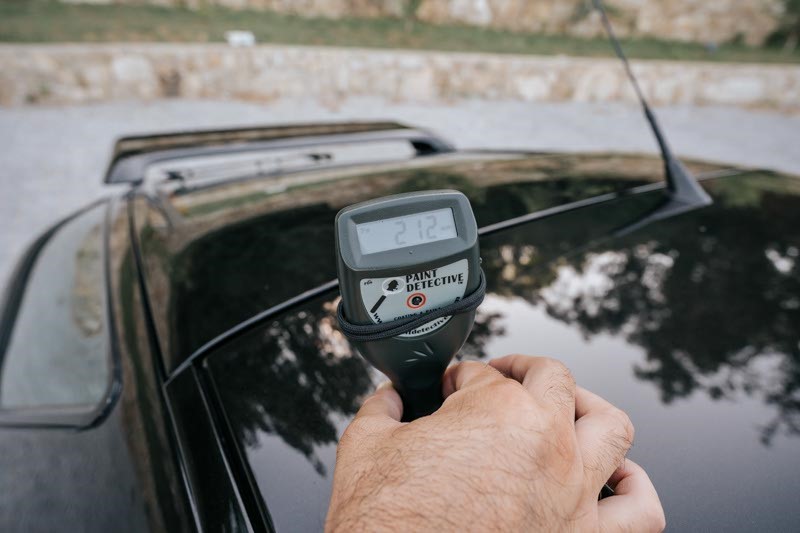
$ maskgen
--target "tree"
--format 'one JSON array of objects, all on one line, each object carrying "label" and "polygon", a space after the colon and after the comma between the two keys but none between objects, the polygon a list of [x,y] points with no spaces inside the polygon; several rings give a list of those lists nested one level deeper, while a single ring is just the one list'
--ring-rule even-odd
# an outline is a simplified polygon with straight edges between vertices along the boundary
[{"label": "tree", "polygon": [[779,38],[783,39],[783,47],[786,52],[794,52],[797,48],[800,37],[800,0],[783,0],[784,10],[784,14],[775,36]]}]

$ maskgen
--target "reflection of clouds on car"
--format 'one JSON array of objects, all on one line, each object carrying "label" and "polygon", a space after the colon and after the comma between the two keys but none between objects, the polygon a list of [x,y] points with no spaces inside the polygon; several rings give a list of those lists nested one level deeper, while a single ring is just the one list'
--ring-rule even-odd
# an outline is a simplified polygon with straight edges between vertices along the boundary
[{"label": "reflection of clouds on car", "polygon": [[[645,360],[634,367],[637,378],[658,385],[663,403],[669,403],[702,390],[713,399],[731,398],[738,394],[760,398],[774,415],[762,425],[761,439],[769,444],[778,432],[800,436],[800,406],[796,401],[800,386],[800,347],[796,341],[800,312],[796,294],[800,293],[800,273],[792,256],[800,246],[800,187],[788,180],[778,181],[759,175],[708,182],[707,187],[718,199],[711,207],[649,226],[620,239],[600,239],[588,248],[582,245],[591,234],[586,224],[610,213],[591,208],[574,217],[571,231],[568,217],[531,226],[518,234],[499,235],[491,239],[492,246],[483,245],[484,267],[491,289],[501,294],[520,294],[533,304],[543,306],[550,316],[578,327],[587,339],[602,334],[620,335],[645,349]],[[539,260],[525,264],[520,259],[525,246],[536,246]],[[777,358],[781,363],[764,365],[758,362]]]}]

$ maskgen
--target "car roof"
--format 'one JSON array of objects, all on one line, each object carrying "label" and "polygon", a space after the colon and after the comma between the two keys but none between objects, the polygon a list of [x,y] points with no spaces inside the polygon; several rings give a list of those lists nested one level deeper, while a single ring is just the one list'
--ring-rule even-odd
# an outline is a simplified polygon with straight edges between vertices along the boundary
[{"label": "car roof", "polygon": [[[385,195],[416,190],[449,188],[461,190],[471,199],[479,226],[496,224],[558,206],[627,190],[636,186],[661,183],[662,165],[657,157],[630,155],[579,155],[473,151],[448,153],[395,161],[256,176],[199,185],[168,179],[144,184],[130,201],[147,292],[167,373],[171,373],[203,346],[262,312],[335,279],[333,220],[337,211],[350,204]],[[716,164],[694,163],[695,171],[712,172],[722,169]]]}]

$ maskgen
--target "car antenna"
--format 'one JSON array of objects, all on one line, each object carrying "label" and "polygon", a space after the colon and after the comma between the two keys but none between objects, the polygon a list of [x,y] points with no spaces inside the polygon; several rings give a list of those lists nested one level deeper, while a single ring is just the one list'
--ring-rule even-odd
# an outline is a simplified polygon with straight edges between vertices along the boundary
[{"label": "car antenna", "polygon": [[592,0],[595,8],[599,11],[602,23],[617,56],[621,61],[642,107],[646,119],[649,124],[658,144],[665,167],[665,173],[670,200],[669,204],[662,207],[661,215],[654,218],[662,218],[699,207],[710,205],[712,201],[711,197],[706,193],[689,170],[675,157],[669,145],[654,113],[650,107],[632,70],[629,62],[615,33],[605,10],[602,0]]}]

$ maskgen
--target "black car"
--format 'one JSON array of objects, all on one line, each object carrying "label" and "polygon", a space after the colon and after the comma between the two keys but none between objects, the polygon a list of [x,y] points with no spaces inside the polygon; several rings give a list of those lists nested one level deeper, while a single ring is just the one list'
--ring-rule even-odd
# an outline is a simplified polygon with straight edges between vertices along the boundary
[{"label": "black car", "polygon": [[457,189],[469,197],[481,231],[480,246],[488,288],[471,335],[459,356],[484,360],[510,353],[548,354],[565,362],[580,382],[630,413],[638,434],[630,456],[646,467],[662,499],[670,527],[678,531],[796,531],[800,517],[800,179],[771,172],[698,162],[686,163],[714,203],[691,209],[665,210],[662,159],[642,155],[459,151],[430,133],[388,122],[306,125],[135,137],[119,140],[106,178],[109,183],[130,183],[129,192],[91,205],[53,227],[30,246],[7,287],[0,325],[0,530],[5,531],[232,531],[249,530],[310,531],[322,529],[328,502],[337,440],[364,398],[381,378],[352,348],[337,326],[333,216],[344,206],[383,195],[430,189]]}]

